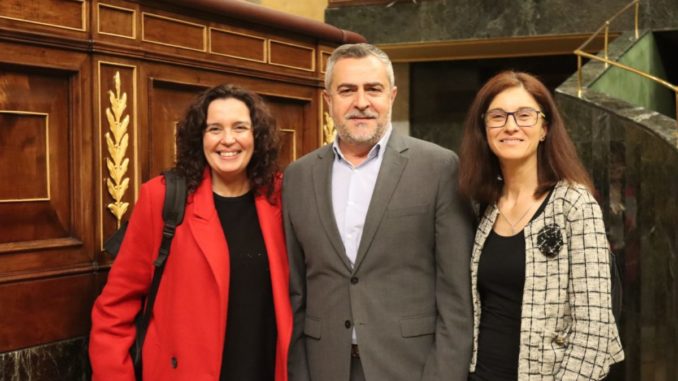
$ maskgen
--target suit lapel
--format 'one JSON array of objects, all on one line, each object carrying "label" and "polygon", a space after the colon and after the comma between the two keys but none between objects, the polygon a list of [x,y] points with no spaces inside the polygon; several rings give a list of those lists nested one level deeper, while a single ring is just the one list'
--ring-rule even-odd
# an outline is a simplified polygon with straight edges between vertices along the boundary
[{"label": "suit lapel", "polygon": [[331,145],[327,145],[322,151],[318,153],[318,159],[315,163],[312,174],[313,176],[312,182],[314,185],[316,205],[320,221],[336,253],[349,271],[351,266],[346,254],[336,222],[333,209],[331,194],[332,190],[331,183],[331,176],[334,157]]},{"label": "suit lapel", "polygon": [[222,296],[221,300],[225,300],[228,294],[230,266],[228,249],[221,224],[217,215],[212,192],[211,172],[207,169],[201,183],[192,196],[192,202],[193,206],[185,217],[189,225],[192,234],[198,246],[208,262]]},{"label": "suit lapel", "polygon": [[393,132],[383,153],[384,156],[369,206],[357,255],[354,273],[358,269],[367,252],[369,249],[389,204],[392,196],[401,178],[402,173],[406,166],[408,160],[405,153],[408,148],[403,138]]}]

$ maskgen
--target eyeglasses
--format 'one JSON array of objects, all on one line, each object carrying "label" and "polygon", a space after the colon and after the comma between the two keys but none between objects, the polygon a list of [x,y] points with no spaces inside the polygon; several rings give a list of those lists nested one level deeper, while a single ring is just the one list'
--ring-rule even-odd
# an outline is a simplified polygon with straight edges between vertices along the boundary
[{"label": "eyeglasses", "polygon": [[513,116],[516,125],[520,127],[531,127],[537,124],[540,115],[545,121],[546,117],[545,114],[538,110],[528,107],[524,107],[512,112],[507,112],[501,109],[493,109],[482,115],[487,128],[501,128],[505,126],[509,116]]}]

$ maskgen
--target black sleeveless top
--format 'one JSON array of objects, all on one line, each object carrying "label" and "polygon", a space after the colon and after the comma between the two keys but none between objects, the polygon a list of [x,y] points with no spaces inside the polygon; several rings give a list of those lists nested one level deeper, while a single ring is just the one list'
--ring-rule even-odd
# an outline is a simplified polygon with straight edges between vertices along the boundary
[{"label": "black sleeveless top", "polygon": [[[475,372],[470,374],[469,381],[515,381],[518,377],[518,368],[522,301],[525,278],[525,239],[524,230],[513,236],[508,237],[500,236],[492,230],[486,240],[479,260],[477,285],[481,302],[481,316],[479,330],[477,359]],[[532,221],[543,212],[550,197],[549,193],[532,218]]]},{"label": "black sleeveless top", "polygon": [[215,204],[228,246],[230,257],[230,270],[227,323],[220,381],[246,380],[259,381],[269,381],[274,380],[277,331],[268,258],[256,210],[253,192],[238,197],[224,197],[214,194]]}]

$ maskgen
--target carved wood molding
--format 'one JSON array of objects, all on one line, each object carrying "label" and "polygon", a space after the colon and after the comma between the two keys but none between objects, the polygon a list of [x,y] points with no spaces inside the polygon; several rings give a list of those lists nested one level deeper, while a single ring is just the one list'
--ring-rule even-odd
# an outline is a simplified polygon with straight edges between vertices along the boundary
[{"label": "carved wood molding", "polygon": [[322,128],[323,141],[323,145],[333,143],[334,139],[335,139],[336,131],[332,117],[330,116],[328,112],[324,112],[324,116],[325,122]]},{"label": "carved wood molding", "polygon": [[122,116],[127,106],[127,92],[121,93],[121,86],[120,73],[117,71],[114,77],[115,93],[111,90],[108,91],[111,107],[106,108],[106,115],[110,131],[105,134],[109,156],[106,160],[109,176],[106,180],[108,191],[111,196],[115,201],[106,205],[111,213],[116,217],[118,229],[120,227],[121,221],[129,206],[129,202],[123,202],[122,200],[129,186],[129,177],[124,177],[128,170],[129,158],[125,156],[129,143],[129,135],[126,130],[129,124],[129,114]]}]

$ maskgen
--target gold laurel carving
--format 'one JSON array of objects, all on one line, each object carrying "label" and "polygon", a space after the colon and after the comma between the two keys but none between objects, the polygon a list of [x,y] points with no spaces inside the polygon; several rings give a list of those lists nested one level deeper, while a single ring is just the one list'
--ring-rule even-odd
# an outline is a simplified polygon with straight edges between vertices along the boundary
[{"label": "gold laurel carving", "polygon": [[124,177],[127,172],[129,163],[129,158],[125,157],[129,143],[129,136],[127,132],[129,121],[129,115],[123,115],[127,106],[127,93],[121,93],[121,87],[120,72],[118,71],[114,76],[115,94],[112,90],[108,90],[109,100],[111,107],[106,108],[106,115],[110,131],[105,134],[108,152],[110,156],[106,160],[109,176],[106,180],[108,191],[115,202],[107,204],[107,206],[111,213],[116,217],[118,229],[120,226],[122,218],[128,209],[130,203],[121,201],[129,187],[129,177]]},{"label": "gold laurel carving", "polygon": [[323,126],[323,144],[330,144],[334,141],[336,132],[335,129],[334,122],[332,118],[328,112],[324,112],[325,123]]}]

